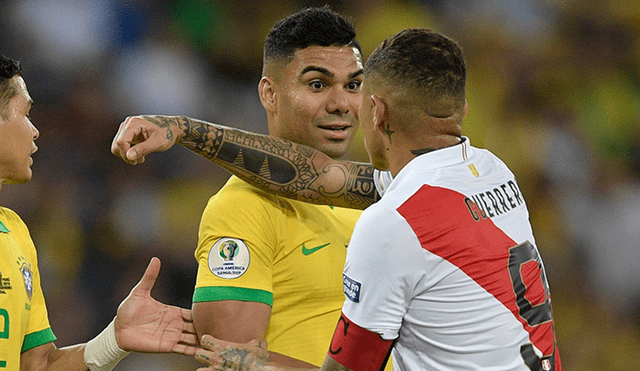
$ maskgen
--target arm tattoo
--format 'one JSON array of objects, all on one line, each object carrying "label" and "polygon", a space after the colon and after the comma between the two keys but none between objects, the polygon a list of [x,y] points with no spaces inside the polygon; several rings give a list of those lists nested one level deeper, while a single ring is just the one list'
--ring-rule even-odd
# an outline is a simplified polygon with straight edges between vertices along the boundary
[{"label": "arm tattoo", "polygon": [[173,140],[174,135],[173,132],[170,127],[172,123],[173,124],[175,125],[174,121],[171,117],[161,116],[142,116],[144,119],[155,124],[159,127],[168,129],[167,130],[166,135],[166,139],[171,140]]},{"label": "arm tattoo", "polygon": [[373,167],[369,164],[356,163],[343,161],[327,161],[327,164],[317,168],[314,162],[320,151],[281,139],[207,123],[202,121],[180,117],[175,124],[186,134],[179,143],[200,155],[215,162],[230,172],[258,188],[286,197],[313,203],[364,209],[379,198],[373,182]]},{"label": "arm tattoo", "polygon": [[223,369],[236,369],[240,370],[247,369],[254,369],[258,370],[260,366],[263,366],[265,362],[265,359],[261,357],[257,357],[251,353],[247,349],[227,348],[220,353],[221,358],[224,360],[223,365]]}]

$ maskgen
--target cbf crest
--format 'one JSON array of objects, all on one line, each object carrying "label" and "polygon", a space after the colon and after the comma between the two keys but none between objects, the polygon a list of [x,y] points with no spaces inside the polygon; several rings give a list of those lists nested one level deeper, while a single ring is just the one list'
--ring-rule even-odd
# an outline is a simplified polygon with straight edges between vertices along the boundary
[{"label": "cbf crest", "polygon": [[25,288],[27,294],[30,301],[32,299],[33,287],[33,274],[31,269],[27,262],[23,262],[19,272],[21,272]]},{"label": "cbf crest", "polygon": [[220,239],[214,244],[209,253],[208,264],[212,273],[218,277],[226,279],[232,279],[242,276],[246,271],[249,265],[250,259],[250,253],[243,240],[225,237]]}]

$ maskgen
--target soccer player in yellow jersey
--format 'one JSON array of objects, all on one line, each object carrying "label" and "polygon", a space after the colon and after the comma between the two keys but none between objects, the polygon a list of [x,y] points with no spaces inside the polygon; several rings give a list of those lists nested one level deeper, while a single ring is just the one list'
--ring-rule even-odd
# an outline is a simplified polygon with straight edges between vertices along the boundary
[{"label": "soccer player in yellow jersey", "polygon": [[[150,293],[160,268],[160,261],[154,257],[141,281],[119,307],[114,321],[98,336],[86,344],[81,344],[57,349],[53,343],[56,339],[50,327],[44,297],[41,288],[36,251],[26,226],[16,213],[0,206],[0,370],[20,371],[62,370],[66,371],[85,370],[108,371],[130,351],[153,352],[173,352],[193,356],[197,342],[189,310],[165,305],[151,298]],[[31,156],[37,149],[35,141],[40,134],[31,122],[29,116],[32,100],[28,93],[18,62],[0,55],[0,187],[5,183],[25,183],[33,176],[30,167],[33,162]]]},{"label": "soccer player in yellow jersey", "polygon": [[[341,274],[351,233],[360,211],[316,205],[287,199],[261,191],[233,176],[207,205],[201,220],[198,245],[195,255],[199,265],[193,305],[194,321],[198,335],[207,333],[234,341],[248,341],[255,338],[266,337],[273,358],[291,365],[311,367],[322,363],[324,355],[315,348],[332,337],[331,324],[337,322],[343,300]],[[362,58],[352,25],[343,17],[327,8],[312,8],[295,13],[276,23],[266,38],[264,54],[263,75],[258,88],[261,102],[267,113],[269,133],[274,136],[306,144],[337,158],[346,152],[358,125],[357,112],[361,100]]]},{"label": "soccer player in yellow jersey", "polygon": [[[371,166],[351,170],[365,170],[365,194],[347,196],[350,209],[317,205],[289,199],[260,190],[234,176],[209,202],[202,217],[196,254],[199,266],[193,304],[194,322],[199,335],[207,333],[226,340],[242,342],[266,337],[272,359],[291,366],[310,367],[322,364],[326,353],[320,350],[330,341],[344,298],[342,291],[342,275],[348,243],[356,221],[374,191]],[[264,50],[263,75],[258,87],[259,96],[267,114],[269,132],[272,136],[303,144],[337,159],[346,153],[358,124],[357,111],[361,101],[362,57],[353,26],[342,16],[325,7],[304,9],[276,23],[266,38]],[[114,141],[112,151],[127,160],[126,152],[133,145],[151,139],[145,132],[127,129],[130,122],[152,123],[166,130],[167,146],[153,150],[168,149],[178,137],[182,144],[199,153],[214,148],[220,150],[210,154],[223,164],[252,175],[275,174],[290,193],[312,179],[312,168],[287,156],[290,147],[264,142],[254,140],[244,132],[229,130],[225,135],[215,136],[207,125],[197,126],[204,131],[191,133],[184,127],[201,124],[186,118],[147,116],[125,121]],[[342,193],[342,189],[325,187],[321,190],[327,194]],[[181,130],[174,132],[177,119]],[[327,170],[342,172],[342,167]],[[193,137],[195,142],[184,143]],[[144,161],[141,157],[132,163]]]}]

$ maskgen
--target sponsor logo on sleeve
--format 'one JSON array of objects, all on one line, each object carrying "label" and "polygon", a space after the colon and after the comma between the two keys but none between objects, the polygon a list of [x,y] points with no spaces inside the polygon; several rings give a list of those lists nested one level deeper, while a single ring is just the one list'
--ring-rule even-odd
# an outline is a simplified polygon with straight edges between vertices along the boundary
[{"label": "sponsor logo on sleeve", "polygon": [[357,281],[352,279],[345,274],[343,274],[343,290],[346,298],[354,302],[358,303],[361,289],[361,283],[357,282]]},{"label": "sponsor logo on sleeve", "polygon": [[226,279],[233,279],[242,276],[248,268],[250,261],[250,253],[245,243],[239,239],[229,238],[225,237],[220,239],[214,244],[209,253],[208,264],[211,272],[218,277]]}]

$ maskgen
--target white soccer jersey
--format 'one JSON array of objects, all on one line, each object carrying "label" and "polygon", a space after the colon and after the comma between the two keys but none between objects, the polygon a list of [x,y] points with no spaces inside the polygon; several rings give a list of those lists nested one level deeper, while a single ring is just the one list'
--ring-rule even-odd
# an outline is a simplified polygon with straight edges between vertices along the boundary
[{"label": "white soccer jersey", "polygon": [[468,139],[464,138],[462,144],[428,153],[415,158],[401,170],[388,186],[382,199],[366,209],[357,223],[348,249],[344,275],[346,301],[342,312],[351,321],[366,330],[380,334],[384,340],[397,339],[392,352],[395,370],[561,370],[556,344],[548,285],[529,222],[527,208],[514,176],[504,163],[488,151],[471,147]]}]

